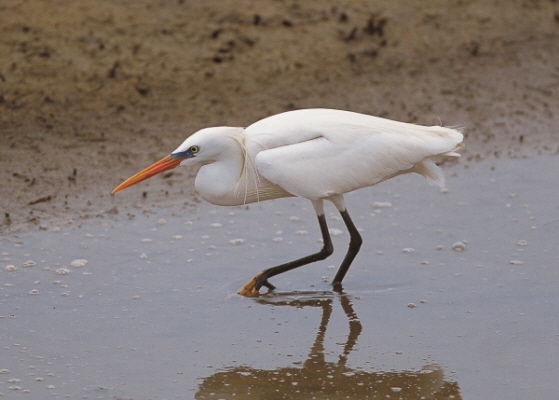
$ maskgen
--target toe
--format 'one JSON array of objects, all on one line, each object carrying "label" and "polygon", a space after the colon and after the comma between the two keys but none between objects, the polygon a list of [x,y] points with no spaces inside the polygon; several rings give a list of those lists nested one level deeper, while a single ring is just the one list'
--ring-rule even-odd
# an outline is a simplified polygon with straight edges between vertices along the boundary
[{"label": "toe", "polygon": [[259,273],[242,287],[242,289],[237,293],[239,294],[246,297],[254,297],[259,295],[259,287],[257,290],[257,283],[258,277],[263,273]]}]

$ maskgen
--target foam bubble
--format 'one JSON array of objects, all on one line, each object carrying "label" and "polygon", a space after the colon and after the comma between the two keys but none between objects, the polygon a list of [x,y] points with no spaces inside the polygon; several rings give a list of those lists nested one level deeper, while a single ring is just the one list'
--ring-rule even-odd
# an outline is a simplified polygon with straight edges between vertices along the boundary
[{"label": "foam bubble", "polygon": [[73,267],[78,268],[80,268],[85,267],[88,262],[86,259],[76,259],[72,261],[70,265]]},{"label": "foam bubble", "polygon": [[68,268],[64,267],[56,269],[55,273],[58,275],[66,275],[70,273],[70,270]]}]

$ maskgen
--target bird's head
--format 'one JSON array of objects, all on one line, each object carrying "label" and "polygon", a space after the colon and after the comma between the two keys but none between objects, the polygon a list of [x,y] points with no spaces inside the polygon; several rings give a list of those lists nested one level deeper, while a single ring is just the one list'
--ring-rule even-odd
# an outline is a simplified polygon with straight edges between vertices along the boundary
[{"label": "bird's head", "polygon": [[186,139],[175,151],[148,167],[132,176],[123,182],[111,192],[116,193],[133,185],[163,172],[177,167],[181,165],[189,165],[201,163],[206,164],[216,161],[220,154],[227,153],[227,149],[233,147],[236,140],[229,140],[236,138],[243,128],[218,127],[214,128],[205,128],[195,133]]}]

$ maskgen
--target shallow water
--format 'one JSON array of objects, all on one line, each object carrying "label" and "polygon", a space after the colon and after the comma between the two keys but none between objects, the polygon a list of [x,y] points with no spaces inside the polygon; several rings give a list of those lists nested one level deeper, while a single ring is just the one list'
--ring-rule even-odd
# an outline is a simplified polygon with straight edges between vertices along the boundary
[{"label": "shallow water", "polygon": [[[498,399],[556,398],[559,336],[557,287],[559,282],[557,239],[559,231],[559,157],[539,157],[527,159],[499,160],[469,168],[447,168],[448,193],[441,193],[416,176],[405,176],[346,196],[348,208],[365,241],[344,282],[344,295],[333,293],[327,281],[333,277],[345,251],[349,235],[333,207],[326,208],[336,251],[330,259],[270,279],[278,290],[256,298],[242,298],[234,293],[257,271],[319,250],[320,233],[310,202],[300,199],[283,199],[245,207],[223,208],[204,204],[185,213],[167,208],[152,216],[139,214],[127,221],[93,222],[4,237],[0,243],[0,391],[6,398],[163,399],[291,399],[295,398],[394,399]],[[87,259],[85,267],[70,265],[76,259]],[[22,266],[31,259],[36,266]]]}]

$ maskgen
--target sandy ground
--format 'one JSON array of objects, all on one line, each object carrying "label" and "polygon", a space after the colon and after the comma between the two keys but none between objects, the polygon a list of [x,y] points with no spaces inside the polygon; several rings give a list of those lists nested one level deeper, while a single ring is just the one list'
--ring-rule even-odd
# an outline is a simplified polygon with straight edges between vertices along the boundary
[{"label": "sandy ground", "polygon": [[486,157],[514,157],[558,153],[559,94],[559,2],[550,0],[497,1],[469,0],[450,2],[446,0],[385,2],[324,0],[319,2],[233,0],[188,1],[126,0],[16,0],[0,3],[0,129],[1,233],[48,226],[54,221],[123,217],[131,204],[147,209],[169,204],[182,204],[196,199],[189,185],[181,182],[193,172],[179,170],[143,184],[142,188],[111,196],[110,191],[125,178],[174,149],[187,136],[202,127],[214,125],[246,125],[268,115],[295,108],[322,107],[346,109],[415,123],[456,125],[467,127],[463,163],[466,167]]}]

